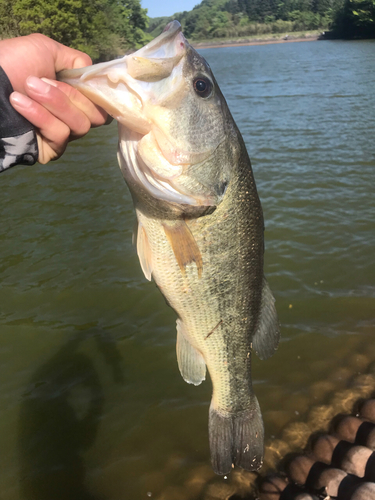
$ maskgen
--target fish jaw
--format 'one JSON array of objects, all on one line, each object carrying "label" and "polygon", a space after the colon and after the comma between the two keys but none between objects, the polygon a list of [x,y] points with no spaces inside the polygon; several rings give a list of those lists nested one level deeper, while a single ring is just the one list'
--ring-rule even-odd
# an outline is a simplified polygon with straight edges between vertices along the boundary
[{"label": "fish jaw", "polygon": [[128,127],[141,134],[149,133],[151,126],[150,122],[144,114],[142,108],[142,103],[139,97],[126,82],[132,78],[127,76],[126,68],[128,55],[123,58],[113,61],[98,64],[84,68],[69,70],[60,72],[57,76],[59,80],[69,84],[78,90],[89,99],[97,105],[101,107],[110,115],[120,123]]},{"label": "fish jaw", "polygon": [[112,61],[97,64],[87,67],[62,71],[57,74],[58,80],[68,83],[103,109],[120,123],[132,130],[142,134],[148,133],[151,129],[151,121],[144,111],[145,98],[150,100],[154,97],[149,92],[150,82],[161,81],[170,76],[185,54],[187,42],[181,31],[181,25],[175,21],[168,25],[161,35],[145,46],[134,53]]}]

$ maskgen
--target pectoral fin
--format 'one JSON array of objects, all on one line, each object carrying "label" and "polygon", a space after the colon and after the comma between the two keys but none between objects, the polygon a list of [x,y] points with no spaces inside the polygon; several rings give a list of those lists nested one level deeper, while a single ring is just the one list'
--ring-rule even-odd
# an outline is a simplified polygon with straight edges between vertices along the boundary
[{"label": "pectoral fin", "polygon": [[277,349],[280,337],[280,331],[277,313],[275,306],[275,300],[265,278],[263,278],[263,282],[261,306],[260,314],[257,328],[252,340],[253,347],[255,351],[260,359],[266,359],[272,356]]},{"label": "pectoral fin", "polygon": [[147,234],[144,228],[140,222],[138,222],[137,230],[133,234],[133,241],[136,241],[137,252],[142,270],[147,280],[151,281],[151,277],[153,268],[152,263],[152,254],[148,239]]},{"label": "pectoral fin", "polygon": [[182,220],[172,225],[163,224],[163,225],[166,236],[173,250],[176,259],[182,273],[185,275],[185,268],[190,263],[195,262],[198,270],[198,277],[201,279],[203,267],[202,255],[195,239],[185,221]]},{"label": "pectoral fin", "polygon": [[178,366],[183,379],[188,383],[198,385],[205,379],[206,367],[205,362],[199,351],[194,348],[186,337],[186,333],[184,333],[184,326],[181,320],[177,320],[177,342],[176,346]]}]

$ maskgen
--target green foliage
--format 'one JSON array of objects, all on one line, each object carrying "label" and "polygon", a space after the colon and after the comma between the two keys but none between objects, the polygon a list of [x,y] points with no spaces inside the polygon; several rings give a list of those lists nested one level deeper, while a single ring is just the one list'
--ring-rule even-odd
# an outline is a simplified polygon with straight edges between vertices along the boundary
[{"label": "green foliage", "polygon": [[345,0],[344,5],[338,11],[335,17],[333,25],[333,32],[335,36],[346,38],[375,38],[375,0]]},{"label": "green foliage", "polygon": [[152,37],[143,31],[148,27],[147,9],[142,9],[139,0],[127,0],[123,1],[107,0],[0,0],[0,37],[25,35],[37,32],[44,34],[66,45],[85,51],[95,60],[105,60],[115,57],[130,48],[137,48],[143,45]]},{"label": "green foliage", "polygon": [[321,16],[317,13],[305,11],[299,12],[301,11],[294,11],[289,14],[289,19],[294,22],[295,30],[314,30],[318,29],[321,25]]},{"label": "green foliage", "polygon": [[218,37],[232,37],[255,36],[270,33],[278,33],[309,30],[328,30],[332,27],[337,34],[348,37],[359,36],[375,36],[375,0],[204,0],[189,12],[182,12],[170,17],[151,19],[149,31],[154,36],[160,34],[165,25],[173,19],[179,20],[183,26],[184,34],[192,40],[207,39]]},{"label": "green foliage", "polygon": [[17,23],[14,17],[12,9],[12,2],[8,0],[0,0],[0,38],[10,38],[17,35]]},{"label": "green foliage", "polygon": [[319,29],[326,30],[332,27],[334,35],[344,37],[375,37],[375,0],[204,0],[190,11],[177,13],[170,17],[148,18],[146,9],[141,8],[140,0],[0,0],[0,38],[23,35],[35,32],[43,33],[60,42],[88,53],[95,61],[107,60],[122,54],[129,49],[140,47],[161,33],[167,23],[176,18],[182,24],[185,35],[193,40],[228,37],[254,36],[267,34]]},{"label": "green foliage", "polygon": [[343,0],[204,0],[191,11],[180,13],[168,18],[158,18],[150,21],[149,31],[154,36],[160,34],[166,23],[176,18],[181,22],[185,35],[192,40],[206,39],[218,37],[230,37],[253,36],[266,34],[308,30],[327,29],[337,9],[337,2],[341,4]]}]

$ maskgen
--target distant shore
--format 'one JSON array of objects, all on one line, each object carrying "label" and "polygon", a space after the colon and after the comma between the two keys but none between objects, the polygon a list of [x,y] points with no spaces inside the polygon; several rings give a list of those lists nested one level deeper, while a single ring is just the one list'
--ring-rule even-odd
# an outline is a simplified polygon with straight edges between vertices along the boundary
[{"label": "distant shore", "polygon": [[320,38],[321,34],[313,33],[315,34],[307,34],[303,36],[294,36],[292,35],[268,38],[252,38],[236,40],[214,40],[198,42],[191,42],[192,46],[196,49],[214,48],[225,47],[234,47],[256,45],[276,44],[280,43],[297,42],[317,41]]}]

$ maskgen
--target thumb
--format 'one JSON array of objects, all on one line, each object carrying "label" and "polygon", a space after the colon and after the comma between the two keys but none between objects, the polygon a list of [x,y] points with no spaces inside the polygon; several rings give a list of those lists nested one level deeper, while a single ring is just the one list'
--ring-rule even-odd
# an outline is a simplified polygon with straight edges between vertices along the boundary
[{"label": "thumb", "polygon": [[92,61],[90,56],[80,51],[63,45],[55,41],[54,61],[55,59],[55,71],[56,73],[64,69],[72,69],[84,67],[92,65]]},{"label": "thumb", "polygon": [[82,53],[82,55],[77,56],[74,60],[73,65],[73,69],[80,68],[81,68],[92,65],[92,61],[90,57],[86,54]]}]

